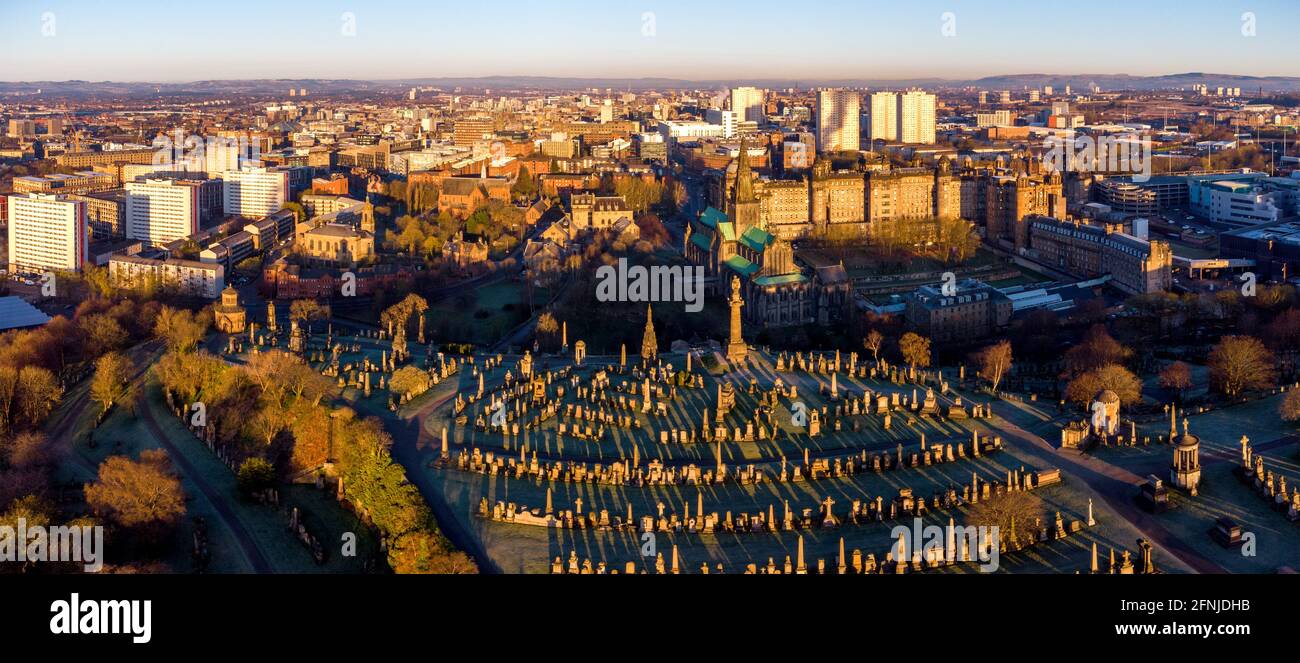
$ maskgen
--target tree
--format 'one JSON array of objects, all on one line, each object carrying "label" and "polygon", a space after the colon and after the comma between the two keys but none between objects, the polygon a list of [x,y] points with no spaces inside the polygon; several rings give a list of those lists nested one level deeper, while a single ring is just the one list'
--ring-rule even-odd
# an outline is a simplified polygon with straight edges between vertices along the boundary
[{"label": "tree", "polygon": [[1164,368],[1159,377],[1159,382],[1161,387],[1174,392],[1178,400],[1181,401],[1186,390],[1192,386],[1192,377],[1190,368],[1185,362],[1177,361]]},{"label": "tree", "polygon": [[526,200],[530,200],[536,195],[537,189],[529,169],[525,167],[520,169],[515,183],[512,189],[512,193],[518,198]]},{"label": "tree", "polygon": [[42,424],[62,395],[63,390],[52,372],[39,366],[25,366],[18,372],[17,389],[17,420],[19,425],[14,428],[36,427]]},{"label": "tree", "polygon": [[1083,340],[1067,352],[1064,359],[1068,375],[1078,375],[1107,365],[1124,363],[1133,355],[1132,351],[1122,345],[1112,337],[1103,325],[1094,325]]},{"label": "tree", "polygon": [[1272,355],[1257,338],[1246,336],[1226,336],[1211,351],[1208,359],[1211,387],[1230,398],[1236,398],[1246,391],[1254,389],[1266,389],[1274,386],[1276,375]]},{"label": "tree", "polygon": [[1005,340],[995,345],[990,346],[978,353],[977,359],[981,376],[990,381],[993,392],[997,392],[999,385],[1011,368],[1013,357],[1011,342]]},{"label": "tree", "polygon": [[131,385],[133,365],[128,358],[118,352],[110,352],[100,357],[96,362],[96,369],[90,388],[91,398],[102,405],[104,414],[108,412],[118,403],[130,408],[134,403],[134,391]]},{"label": "tree", "polygon": [[1265,337],[1270,348],[1279,352],[1292,351],[1300,346],[1300,312],[1295,309],[1288,309],[1276,317],[1267,327]]},{"label": "tree", "polygon": [[555,337],[560,333],[560,326],[552,313],[548,312],[544,312],[538,318],[536,325],[536,329],[537,335],[546,341],[550,345],[555,343]]},{"label": "tree", "polygon": [[1065,394],[1068,400],[1087,408],[1100,393],[1107,390],[1115,392],[1119,396],[1121,403],[1126,406],[1138,403],[1141,399],[1142,384],[1139,378],[1121,365],[1111,364],[1084,373],[1071,380],[1067,386]]},{"label": "tree", "polygon": [[389,388],[394,394],[398,394],[404,397],[409,397],[425,393],[432,385],[432,379],[426,371],[415,366],[406,366],[394,372],[389,383]]},{"label": "tree", "polygon": [[274,486],[276,479],[274,466],[268,461],[260,457],[251,457],[244,460],[241,464],[237,474],[237,485],[242,494],[249,495],[256,494]]},{"label": "tree", "polygon": [[128,333],[116,319],[106,314],[94,314],[82,318],[78,322],[86,337],[85,351],[92,357],[124,347],[128,339]]},{"label": "tree", "polygon": [[285,202],[281,211],[287,210],[292,211],[295,215],[296,223],[302,223],[307,221],[307,213],[305,208],[302,204],[294,202]]},{"label": "tree", "polygon": [[111,456],[100,465],[97,482],[85,484],[84,490],[87,503],[95,513],[124,528],[144,531],[161,537],[166,530],[178,523],[186,510],[181,482],[174,473],[165,450],[147,450],[142,452],[138,461],[124,456]]},{"label": "tree", "polygon": [[165,389],[181,399],[183,404],[189,404],[200,400],[216,402],[218,386],[223,375],[231,369],[220,359],[204,351],[199,352],[184,354],[170,351],[157,361],[152,369]]},{"label": "tree", "polygon": [[390,547],[388,553],[389,566],[396,574],[475,574],[477,570],[471,559],[463,553],[449,548],[437,533],[429,530],[417,530],[400,536]]},{"label": "tree", "polygon": [[290,308],[290,316],[291,320],[308,323],[329,318],[331,314],[330,307],[311,299],[299,299],[292,302]]},{"label": "tree", "polygon": [[1033,534],[1032,528],[1044,515],[1044,508],[1042,499],[1033,493],[1025,491],[1008,491],[980,501],[972,505],[967,517],[967,524],[984,527],[997,527],[1001,537],[1008,541],[1012,536],[1019,537]]},{"label": "tree", "polygon": [[1300,389],[1290,389],[1280,407],[1280,415],[1283,420],[1290,422],[1295,422],[1300,421]]},{"label": "tree", "polygon": [[10,468],[23,469],[44,465],[53,459],[47,439],[43,433],[32,431],[27,431],[14,436],[8,444],[0,444],[0,466],[6,466]]},{"label": "tree", "polygon": [[873,361],[879,364],[879,355],[884,343],[884,337],[882,333],[877,330],[871,329],[862,342],[865,348],[872,353]]},{"label": "tree", "polygon": [[207,313],[196,314],[183,309],[174,309],[165,305],[159,312],[154,328],[155,335],[167,344],[168,349],[179,352],[190,352],[206,335],[210,320]]},{"label": "tree", "polygon": [[266,404],[255,412],[252,417],[247,420],[244,427],[246,434],[262,442],[269,448],[280,434],[287,429],[289,424],[283,411],[276,405]]},{"label": "tree", "polygon": [[899,347],[905,361],[911,369],[929,367],[931,360],[931,340],[911,332],[907,332],[899,341]]},{"label": "tree", "polygon": [[16,407],[19,385],[19,370],[13,366],[0,364],[0,439],[3,439],[15,424],[14,420],[17,414]]}]

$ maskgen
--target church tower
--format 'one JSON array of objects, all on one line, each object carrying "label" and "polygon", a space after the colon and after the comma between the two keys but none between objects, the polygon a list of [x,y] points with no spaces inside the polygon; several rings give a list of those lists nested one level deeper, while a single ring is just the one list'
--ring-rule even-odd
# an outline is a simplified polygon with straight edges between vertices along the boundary
[{"label": "church tower", "polygon": [[731,206],[732,220],[736,227],[737,235],[743,234],[748,228],[761,226],[761,204],[755,192],[752,171],[749,161],[747,142],[742,138],[737,165],[736,178],[732,191],[733,197]]}]

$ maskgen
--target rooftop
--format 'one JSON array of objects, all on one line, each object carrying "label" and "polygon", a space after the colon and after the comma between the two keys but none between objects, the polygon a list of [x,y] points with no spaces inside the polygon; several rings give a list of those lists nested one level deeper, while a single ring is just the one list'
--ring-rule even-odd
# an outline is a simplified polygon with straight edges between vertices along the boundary
[{"label": "rooftop", "polygon": [[51,318],[20,297],[16,296],[0,297],[0,330],[18,329],[41,326],[49,322]]}]

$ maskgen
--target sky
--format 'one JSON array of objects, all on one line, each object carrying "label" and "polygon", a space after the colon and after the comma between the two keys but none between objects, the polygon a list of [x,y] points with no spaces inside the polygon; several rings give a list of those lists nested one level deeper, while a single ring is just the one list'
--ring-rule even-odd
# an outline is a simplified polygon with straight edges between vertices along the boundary
[{"label": "sky", "polygon": [[1300,29],[1300,0],[892,0],[689,0],[169,0],[0,0],[0,81],[64,80],[177,82],[210,79],[303,78],[370,79],[512,75],[597,77],[663,77],[695,80],[972,78],[1019,73],[1152,75],[1191,72],[1300,76],[1300,60],[1291,48]]}]

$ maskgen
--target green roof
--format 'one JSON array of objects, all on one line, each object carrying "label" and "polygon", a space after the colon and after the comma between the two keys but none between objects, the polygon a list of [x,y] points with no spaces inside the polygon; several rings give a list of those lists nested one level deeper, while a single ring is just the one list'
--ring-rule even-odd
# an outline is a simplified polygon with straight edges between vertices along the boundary
[{"label": "green roof", "polygon": [[759,266],[742,257],[737,255],[730,258],[723,264],[745,278],[759,271]]},{"label": "green roof", "polygon": [[801,274],[789,274],[780,276],[762,277],[753,280],[755,284],[761,286],[777,286],[801,283],[807,282],[806,277]]},{"label": "green roof", "polygon": [[728,218],[725,214],[713,207],[708,207],[700,217],[700,222],[709,227],[717,228],[719,224],[728,222]]},{"label": "green roof", "polygon": [[751,227],[741,236],[740,241],[753,251],[761,253],[775,240],[774,236],[762,229],[757,227]]},{"label": "green roof", "polygon": [[707,252],[707,251],[711,250],[710,239],[701,233],[696,233],[691,236],[691,242]]},{"label": "green roof", "polygon": [[733,242],[737,240],[734,223],[728,222],[723,222],[718,225],[718,229],[724,241]]}]

